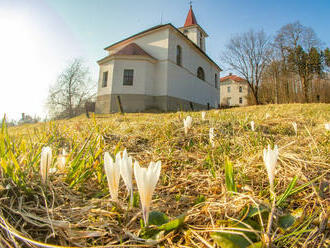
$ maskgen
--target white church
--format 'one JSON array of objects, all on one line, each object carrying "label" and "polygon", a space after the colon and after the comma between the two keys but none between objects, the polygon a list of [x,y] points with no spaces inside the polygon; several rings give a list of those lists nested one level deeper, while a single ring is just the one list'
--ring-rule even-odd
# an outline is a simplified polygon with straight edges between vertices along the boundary
[{"label": "white church", "polygon": [[177,28],[170,24],[159,25],[143,31],[113,44],[105,48],[109,55],[98,61],[100,69],[96,105],[96,113],[110,113],[120,111],[120,106],[124,112],[145,112],[153,110],[166,111],[189,110],[198,110],[218,107],[220,103],[220,92],[219,81],[221,68],[206,54],[205,50],[207,34],[197,21],[191,6],[183,28]]}]

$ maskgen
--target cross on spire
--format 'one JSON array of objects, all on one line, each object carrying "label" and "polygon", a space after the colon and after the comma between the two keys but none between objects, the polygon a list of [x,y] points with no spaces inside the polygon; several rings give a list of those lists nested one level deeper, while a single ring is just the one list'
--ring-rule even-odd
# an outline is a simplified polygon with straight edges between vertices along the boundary
[{"label": "cross on spire", "polygon": [[192,7],[192,5],[193,1],[189,1],[190,7]]}]

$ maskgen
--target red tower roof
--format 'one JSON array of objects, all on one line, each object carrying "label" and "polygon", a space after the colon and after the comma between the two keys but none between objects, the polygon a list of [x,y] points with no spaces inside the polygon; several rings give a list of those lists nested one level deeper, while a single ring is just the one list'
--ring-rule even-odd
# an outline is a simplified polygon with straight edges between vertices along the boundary
[{"label": "red tower roof", "polygon": [[190,10],[189,11],[185,22],[184,27],[186,27],[197,24],[197,22],[196,18],[192,9],[192,6],[190,6]]}]

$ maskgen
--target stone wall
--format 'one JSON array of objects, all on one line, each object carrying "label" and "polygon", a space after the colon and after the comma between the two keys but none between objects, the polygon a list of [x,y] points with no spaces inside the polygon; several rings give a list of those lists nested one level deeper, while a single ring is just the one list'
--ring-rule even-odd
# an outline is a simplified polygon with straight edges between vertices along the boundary
[{"label": "stone wall", "polygon": [[111,95],[102,95],[97,98],[96,107],[96,113],[100,113],[104,114],[111,113],[120,112],[118,103],[117,96],[120,96],[120,100],[124,113],[139,112],[148,112],[159,111],[163,112],[170,111],[191,111],[191,104],[194,110],[203,110],[208,108],[208,106],[173,97],[167,96],[154,96],[131,94],[121,94],[119,95],[113,94]]}]

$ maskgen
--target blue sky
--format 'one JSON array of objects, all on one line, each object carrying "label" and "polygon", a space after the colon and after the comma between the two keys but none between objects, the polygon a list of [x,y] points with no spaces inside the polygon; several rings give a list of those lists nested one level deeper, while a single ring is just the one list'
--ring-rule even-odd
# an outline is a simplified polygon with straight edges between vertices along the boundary
[{"label": "blue sky", "polygon": [[[126,37],[161,23],[171,23],[175,26],[179,27],[183,25],[189,8],[189,1],[183,0],[141,0],[137,1],[119,0],[0,0],[0,29],[2,37],[0,41],[0,103],[0,114],[7,113],[13,118],[17,118],[21,112],[41,115],[45,114],[45,101],[47,97],[49,86],[55,82],[57,76],[69,61],[76,57],[82,57],[90,68],[93,81],[97,81],[98,71],[96,61],[106,55],[103,48]],[[299,20],[302,24],[313,28],[325,46],[330,46],[330,1],[326,0],[279,0],[275,1],[267,0],[195,0],[192,5],[198,22],[206,31],[209,35],[206,45],[207,52],[219,65],[223,66],[219,57],[229,39],[232,35],[253,29],[258,30],[263,29],[268,35],[273,35],[285,24]]]}]

